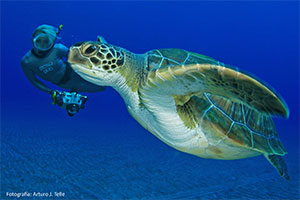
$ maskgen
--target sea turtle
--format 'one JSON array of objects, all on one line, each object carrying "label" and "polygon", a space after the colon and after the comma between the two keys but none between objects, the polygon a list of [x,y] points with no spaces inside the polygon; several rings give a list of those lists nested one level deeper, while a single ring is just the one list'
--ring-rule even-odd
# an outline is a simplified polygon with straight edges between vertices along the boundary
[{"label": "sea turtle", "polygon": [[288,118],[289,113],[287,105],[281,97],[260,81],[250,76],[209,57],[184,50],[167,48],[152,50],[143,54],[136,54],[117,46],[109,44],[102,38],[98,36],[98,41],[87,41],[77,43],[70,47],[68,61],[73,69],[84,79],[100,86],[111,86],[121,95],[130,114],[145,128],[161,140],[177,150],[205,158],[221,159],[228,160],[239,159],[256,156],[263,154],[285,179],[289,179],[287,167],[282,157],[287,153],[278,137],[272,116],[279,116]]}]

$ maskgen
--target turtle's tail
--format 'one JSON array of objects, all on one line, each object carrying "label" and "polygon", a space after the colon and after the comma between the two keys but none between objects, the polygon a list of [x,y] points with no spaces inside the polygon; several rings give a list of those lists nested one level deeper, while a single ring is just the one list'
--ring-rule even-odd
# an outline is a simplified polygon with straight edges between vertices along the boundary
[{"label": "turtle's tail", "polygon": [[273,165],[280,174],[281,176],[287,180],[291,179],[290,178],[288,174],[288,169],[286,164],[282,156],[277,155],[273,155],[265,154],[266,159]]}]

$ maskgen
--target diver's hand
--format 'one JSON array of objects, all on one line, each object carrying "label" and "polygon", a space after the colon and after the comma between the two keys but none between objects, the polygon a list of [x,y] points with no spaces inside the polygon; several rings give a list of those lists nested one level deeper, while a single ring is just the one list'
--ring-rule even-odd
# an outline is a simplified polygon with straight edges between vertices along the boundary
[{"label": "diver's hand", "polygon": [[61,92],[57,90],[51,90],[51,91],[50,95],[51,93],[52,104],[58,104],[59,105],[58,99],[59,101],[61,93]]}]

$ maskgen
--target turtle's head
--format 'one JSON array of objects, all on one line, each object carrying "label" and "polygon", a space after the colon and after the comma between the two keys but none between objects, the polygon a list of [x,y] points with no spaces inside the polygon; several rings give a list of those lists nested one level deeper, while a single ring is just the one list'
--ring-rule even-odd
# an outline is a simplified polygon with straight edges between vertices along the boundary
[{"label": "turtle's head", "polygon": [[104,86],[112,86],[114,82],[118,81],[119,77],[120,77],[119,70],[124,64],[125,59],[124,57],[124,53],[121,48],[102,42],[86,41],[77,43],[70,47],[68,61],[73,69],[84,79],[97,85]]}]

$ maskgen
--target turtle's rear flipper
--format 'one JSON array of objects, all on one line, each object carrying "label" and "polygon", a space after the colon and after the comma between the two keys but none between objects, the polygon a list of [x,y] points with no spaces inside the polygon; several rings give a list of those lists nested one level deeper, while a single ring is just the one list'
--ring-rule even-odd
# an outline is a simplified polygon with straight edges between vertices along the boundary
[{"label": "turtle's rear flipper", "polygon": [[291,179],[290,178],[288,174],[288,171],[287,166],[283,158],[282,157],[282,156],[277,155],[273,155],[265,154],[266,159],[275,167],[282,177],[286,179],[287,180]]}]

